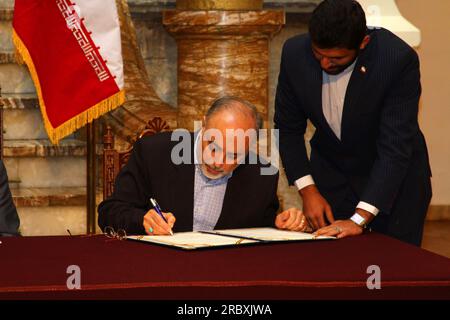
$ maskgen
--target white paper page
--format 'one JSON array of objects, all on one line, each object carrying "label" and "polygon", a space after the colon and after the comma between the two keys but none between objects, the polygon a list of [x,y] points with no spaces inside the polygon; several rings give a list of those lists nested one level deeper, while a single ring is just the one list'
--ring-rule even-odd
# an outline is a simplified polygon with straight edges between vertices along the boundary
[{"label": "white paper page", "polygon": [[311,240],[332,239],[336,239],[335,237],[321,236],[317,237],[311,234],[302,232],[281,230],[273,228],[248,228],[244,229],[237,229],[215,230],[216,234],[227,234],[231,235],[270,241],[277,241],[300,240]]},{"label": "white paper page", "polygon": [[179,233],[176,233],[172,236],[127,236],[127,239],[138,240],[148,242],[170,245],[187,249],[193,249],[198,248],[219,246],[228,245],[237,245],[241,244],[254,243],[259,241],[253,240],[241,239],[216,235],[200,233],[201,232],[183,232]]}]

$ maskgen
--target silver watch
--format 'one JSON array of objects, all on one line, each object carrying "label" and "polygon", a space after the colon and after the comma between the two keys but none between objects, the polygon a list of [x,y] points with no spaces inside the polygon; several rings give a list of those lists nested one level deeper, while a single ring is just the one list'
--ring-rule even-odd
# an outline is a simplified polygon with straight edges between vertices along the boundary
[{"label": "silver watch", "polygon": [[356,224],[364,229],[367,228],[367,222],[365,218],[363,217],[358,213],[354,213],[354,215],[349,219],[351,220]]}]

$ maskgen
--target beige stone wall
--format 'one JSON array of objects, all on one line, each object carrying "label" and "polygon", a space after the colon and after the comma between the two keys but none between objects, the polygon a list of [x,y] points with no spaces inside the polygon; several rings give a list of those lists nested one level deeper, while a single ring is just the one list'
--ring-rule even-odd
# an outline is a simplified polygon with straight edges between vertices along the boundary
[{"label": "beige stone wall", "polygon": [[397,0],[398,6],[403,16],[422,31],[422,42],[417,51],[420,57],[423,93],[421,101],[420,124],[427,141],[433,174],[432,182],[433,190],[432,205],[450,205],[450,59],[450,0]]}]

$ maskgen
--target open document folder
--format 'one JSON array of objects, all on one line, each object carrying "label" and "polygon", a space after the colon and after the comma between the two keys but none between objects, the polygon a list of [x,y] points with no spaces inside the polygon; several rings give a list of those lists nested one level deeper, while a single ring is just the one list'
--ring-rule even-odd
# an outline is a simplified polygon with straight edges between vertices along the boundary
[{"label": "open document folder", "polygon": [[146,235],[134,236],[127,236],[127,240],[139,241],[157,244],[189,250],[204,248],[210,248],[256,244],[280,242],[327,240],[336,239],[335,237],[319,236],[317,237],[311,234],[307,233],[291,231],[286,231],[273,228],[249,228],[245,229],[232,229],[208,231],[200,231],[176,233],[172,236],[150,236]]}]

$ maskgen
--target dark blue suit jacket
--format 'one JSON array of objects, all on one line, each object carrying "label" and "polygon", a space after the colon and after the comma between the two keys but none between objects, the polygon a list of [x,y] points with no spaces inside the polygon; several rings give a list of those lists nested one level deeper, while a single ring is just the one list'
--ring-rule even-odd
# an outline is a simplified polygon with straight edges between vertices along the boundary
[{"label": "dark blue suit jacket", "polygon": [[[170,131],[139,139],[135,144],[129,160],[116,178],[113,195],[101,203],[98,208],[99,215],[98,220],[99,226],[103,229],[108,226],[125,229],[128,234],[145,234],[142,224],[144,215],[151,209],[149,202],[150,197],[156,198],[162,209],[173,213],[177,220],[172,231],[176,232],[193,231],[194,183],[195,165],[193,164],[194,134],[190,134],[191,154],[191,164],[173,164],[171,157],[173,148],[180,142],[172,141]],[[279,204],[276,192],[278,184],[278,173],[271,175],[261,175],[261,168],[267,166],[260,163],[250,165],[247,158],[246,163],[239,165],[234,171],[228,182],[223,202],[222,212],[214,229],[244,228],[255,227],[273,227]]]},{"label": "dark blue suit jacket", "polygon": [[19,222],[19,218],[14,204],[12,198],[8,183],[8,179],[6,170],[4,164],[0,159],[0,236],[5,236],[18,235]]},{"label": "dark blue suit jacket", "polygon": [[[319,62],[313,58],[310,35],[299,35],[287,40],[283,48],[275,105],[275,125],[280,131],[280,154],[290,183],[303,176],[312,174],[317,186],[333,208],[337,208],[350,187],[358,196],[360,200],[376,206],[383,214],[390,214],[397,202],[410,200],[414,198],[418,201],[429,201],[431,194],[429,183],[431,173],[425,141],[418,124],[418,108],[421,91],[419,61],[416,52],[398,37],[385,29],[369,30],[371,40],[366,48],[361,51],[347,89],[342,117],[341,140],[337,138],[326,121],[322,111],[322,72]],[[311,159],[307,158],[304,137],[308,118],[317,129],[311,143]],[[410,218],[415,212],[408,212]]]}]

